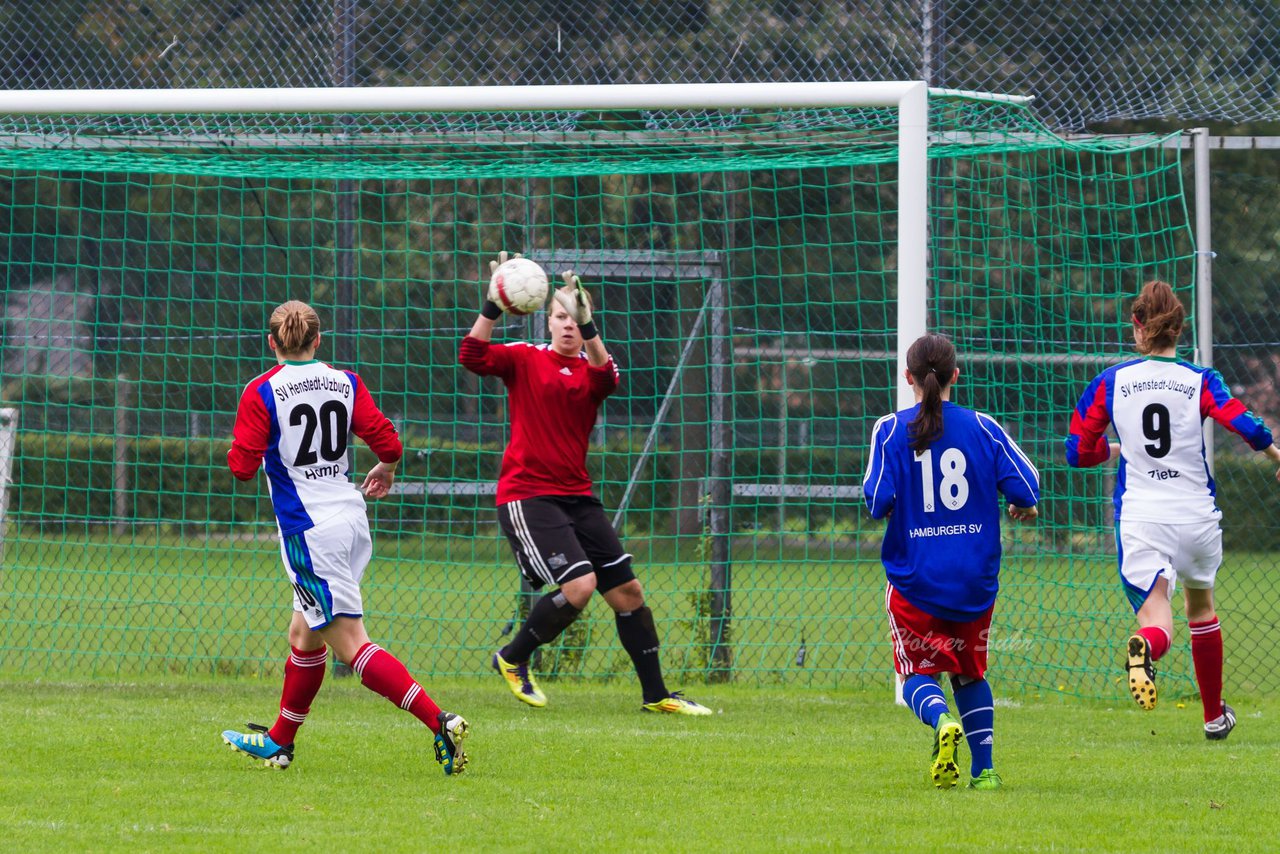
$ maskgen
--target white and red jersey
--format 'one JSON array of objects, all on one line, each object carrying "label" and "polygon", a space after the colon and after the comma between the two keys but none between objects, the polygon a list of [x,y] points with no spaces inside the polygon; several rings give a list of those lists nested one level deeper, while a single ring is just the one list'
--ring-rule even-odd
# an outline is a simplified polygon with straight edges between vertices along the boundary
[{"label": "white and red jersey", "polygon": [[1074,467],[1096,466],[1110,458],[1105,430],[1113,424],[1121,445],[1121,460],[1114,497],[1117,521],[1175,522],[1217,519],[1220,514],[1215,503],[1216,487],[1207,467],[1202,424],[1209,417],[1241,436],[1254,450],[1264,450],[1272,444],[1272,434],[1266,425],[1230,394],[1219,372],[1174,358],[1148,357],[1109,367],[1091,382],[1074,410],[1066,443],[1067,463]]},{"label": "white and red jersey", "polygon": [[476,375],[501,377],[507,388],[511,436],[503,457],[497,492],[497,504],[545,495],[592,495],[592,483],[585,468],[590,433],[596,422],[599,406],[618,387],[619,375],[612,358],[604,366],[591,366],[584,355],[564,356],[548,346],[517,342],[496,345],[467,335],[460,344],[460,363]]},{"label": "white and red jersey", "polygon": [[345,511],[365,513],[365,499],[349,478],[347,447],[352,433],[366,442],[381,462],[394,463],[402,457],[403,447],[395,428],[374,402],[366,386],[354,372],[342,371],[316,360],[305,362],[284,362],[256,378],[245,387],[239,405],[227,464],[239,480],[250,480],[261,466],[266,470],[271,498],[281,532],[285,537],[311,528],[316,524]]}]

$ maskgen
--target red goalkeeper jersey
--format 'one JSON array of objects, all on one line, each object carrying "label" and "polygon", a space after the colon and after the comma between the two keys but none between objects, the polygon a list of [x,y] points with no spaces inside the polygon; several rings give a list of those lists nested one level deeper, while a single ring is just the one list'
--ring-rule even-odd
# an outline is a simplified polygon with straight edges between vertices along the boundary
[{"label": "red goalkeeper jersey", "polygon": [[593,486],[586,469],[588,442],[601,402],[617,388],[620,376],[611,358],[604,366],[591,366],[584,355],[564,357],[546,345],[536,346],[523,341],[497,345],[467,335],[460,344],[460,364],[477,375],[501,377],[507,389],[511,437],[504,454],[497,490],[497,504],[544,495],[591,495]]}]

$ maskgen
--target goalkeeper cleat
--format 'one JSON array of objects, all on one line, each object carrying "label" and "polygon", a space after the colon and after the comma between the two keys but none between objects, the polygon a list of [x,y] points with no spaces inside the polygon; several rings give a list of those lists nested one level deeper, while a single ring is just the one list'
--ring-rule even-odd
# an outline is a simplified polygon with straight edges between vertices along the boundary
[{"label": "goalkeeper cleat", "polygon": [[539,689],[529,669],[528,663],[514,664],[507,662],[499,652],[492,656],[492,666],[506,681],[507,685],[514,695],[523,702],[536,708],[544,707],[547,703],[547,698]]},{"label": "goalkeeper cleat", "polygon": [[455,775],[463,773],[469,758],[461,746],[469,731],[468,723],[460,716],[452,713],[441,711],[439,715],[440,731],[435,737],[434,746],[436,761],[442,765],[445,775]]},{"label": "goalkeeper cleat", "polygon": [[698,716],[714,714],[711,709],[682,696],[681,692],[672,692],[669,696],[653,703],[645,703],[641,706],[643,711]]},{"label": "goalkeeper cleat", "polygon": [[1129,689],[1134,699],[1141,708],[1148,711],[1154,709],[1157,703],[1157,691],[1155,683],[1155,671],[1150,655],[1150,646],[1148,641],[1140,635],[1135,634],[1127,640],[1127,666]]},{"label": "goalkeeper cleat", "polygon": [[968,782],[968,789],[983,790],[994,790],[999,789],[1002,785],[1002,778],[991,768],[986,768]]},{"label": "goalkeeper cleat", "polygon": [[954,788],[958,782],[960,771],[956,758],[958,747],[964,736],[962,728],[958,721],[949,713],[943,713],[939,718],[935,733],[930,774],[933,784],[940,789]]},{"label": "goalkeeper cleat", "polygon": [[284,770],[290,767],[293,757],[294,744],[278,745],[268,734],[268,728],[257,724],[249,723],[250,733],[242,733],[230,730],[222,732],[222,739],[231,749],[245,754],[256,760],[260,760],[268,767]]},{"label": "goalkeeper cleat", "polygon": [[1222,706],[1222,714],[1216,718],[1204,724],[1205,737],[1210,740],[1225,740],[1236,724],[1236,717],[1233,709],[1224,702]]}]

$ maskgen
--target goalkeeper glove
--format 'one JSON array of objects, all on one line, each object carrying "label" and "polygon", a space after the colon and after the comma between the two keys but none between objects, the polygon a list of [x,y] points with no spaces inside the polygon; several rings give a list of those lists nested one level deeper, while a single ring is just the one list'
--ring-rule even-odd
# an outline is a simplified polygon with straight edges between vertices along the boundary
[{"label": "goalkeeper glove", "polygon": [[488,261],[491,276],[490,283],[486,296],[486,300],[481,309],[481,315],[491,320],[496,320],[500,318],[504,311],[499,301],[493,277],[499,267],[508,260],[522,257],[520,253],[509,254],[504,250],[498,254],[497,259]]},{"label": "goalkeeper glove", "polygon": [[597,337],[598,333],[592,319],[592,300],[582,285],[579,277],[571,270],[566,270],[561,275],[566,285],[555,292],[554,298],[574,319],[585,341]]}]

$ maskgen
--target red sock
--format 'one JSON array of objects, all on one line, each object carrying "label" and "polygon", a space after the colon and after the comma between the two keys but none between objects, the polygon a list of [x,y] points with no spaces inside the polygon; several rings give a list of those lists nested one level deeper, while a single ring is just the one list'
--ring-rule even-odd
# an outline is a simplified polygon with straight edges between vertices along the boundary
[{"label": "red sock", "polygon": [[1158,660],[1166,654],[1171,646],[1171,638],[1168,632],[1161,627],[1149,626],[1140,629],[1135,633],[1147,640],[1150,650],[1150,654],[1153,661]]},{"label": "red sock", "polygon": [[367,643],[358,650],[351,664],[353,670],[360,675],[362,684],[414,715],[436,733],[440,730],[439,717],[440,710],[398,659],[373,643]]},{"label": "red sock", "polygon": [[1215,615],[1212,619],[1200,622],[1189,622],[1194,668],[1202,699],[1205,723],[1222,715],[1222,689],[1223,645],[1219,620]]},{"label": "red sock", "polygon": [[321,686],[325,674],[327,654],[327,648],[322,646],[319,650],[303,651],[291,647],[291,654],[285,664],[285,673],[278,719],[267,734],[279,745],[293,744],[298,729],[305,720],[312,702]]}]

